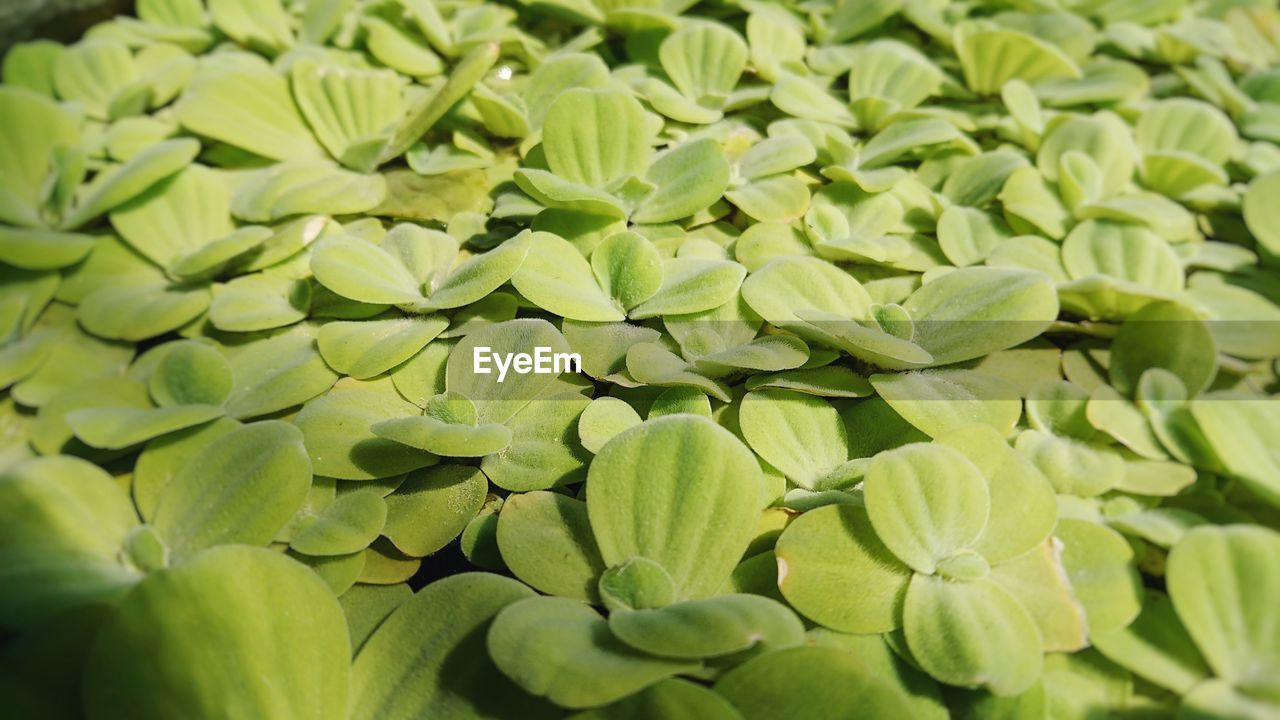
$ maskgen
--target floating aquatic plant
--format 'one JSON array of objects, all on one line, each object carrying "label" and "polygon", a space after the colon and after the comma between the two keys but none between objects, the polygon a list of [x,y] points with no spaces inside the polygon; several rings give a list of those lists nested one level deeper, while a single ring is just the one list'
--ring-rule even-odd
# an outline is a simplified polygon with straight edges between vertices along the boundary
[{"label": "floating aquatic plant", "polygon": [[0,111],[0,687],[6,716],[26,718],[919,718],[1280,717],[1280,13],[1271,2],[954,3],[922,0],[822,0],[815,2],[332,0],[140,0],[136,15],[98,23],[78,43],[22,42],[3,57]]}]

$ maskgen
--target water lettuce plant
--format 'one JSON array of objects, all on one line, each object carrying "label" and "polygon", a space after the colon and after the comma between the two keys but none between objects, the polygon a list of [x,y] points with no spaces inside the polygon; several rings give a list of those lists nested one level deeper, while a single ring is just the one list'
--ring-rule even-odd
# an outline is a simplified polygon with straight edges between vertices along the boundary
[{"label": "water lettuce plant", "polygon": [[69,44],[37,39],[8,49],[0,69],[0,715],[24,718],[438,718],[711,719],[946,718],[1268,720],[1280,714],[1280,9],[1266,0],[1073,2],[566,0],[143,0]]}]

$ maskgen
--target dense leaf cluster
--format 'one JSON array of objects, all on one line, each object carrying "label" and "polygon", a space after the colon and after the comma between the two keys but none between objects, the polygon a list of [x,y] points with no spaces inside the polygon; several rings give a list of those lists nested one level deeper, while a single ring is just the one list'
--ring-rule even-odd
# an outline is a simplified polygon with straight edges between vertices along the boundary
[{"label": "dense leaf cluster", "polygon": [[[4,57],[0,123],[0,714],[26,718],[800,718],[1277,718],[1280,709],[1280,10],[1266,0],[814,0],[520,0],[138,0],[138,17],[115,17],[70,46],[37,40]],[[512,355],[541,349],[580,357],[581,368],[499,377],[476,371],[477,352]]]}]

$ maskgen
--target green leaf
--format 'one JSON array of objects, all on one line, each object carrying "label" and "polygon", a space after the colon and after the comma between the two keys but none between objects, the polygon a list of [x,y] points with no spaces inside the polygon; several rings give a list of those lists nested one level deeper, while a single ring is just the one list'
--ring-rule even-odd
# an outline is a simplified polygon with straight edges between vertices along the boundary
[{"label": "green leaf", "polygon": [[583,214],[622,219],[626,217],[627,211],[620,199],[603,190],[564,180],[552,173],[534,168],[522,168],[517,170],[513,178],[518,187],[538,202],[550,208],[573,211]]},{"label": "green leaf", "polygon": [[1160,293],[1173,294],[1183,290],[1183,268],[1178,256],[1168,242],[1144,227],[1105,221],[1088,220],[1074,227],[1062,244],[1063,264],[1073,280],[1100,275],[1140,286]]},{"label": "green leaf", "polygon": [[164,490],[174,477],[186,467],[196,455],[218,438],[240,427],[241,423],[225,417],[211,422],[164,436],[149,442],[138,457],[131,488],[134,501],[143,520],[151,521],[163,495]]},{"label": "green leaf", "polygon": [[1135,141],[1143,152],[1179,151],[1193,154],[1221,167],[1234,153],[1238,139],[1234,125],[1227,115],[1208,103],[1188,98],[1170,98],[1151,104],[1142,114],[1134,127]]},{"label": "green leaf", "polygon": [[251,253],[258,250],[275,235],[269,228],[258,226],[248,226],[238,229],[193,251],[173,258],[166,269],[172,276],[188,282],[207,280],[222,274],[240,261],[249,259]]},{"label": "green leaf", "polygon": [[598,591],[604,605],[612,612],[663,607],[675,602],[675,586],[670,574],[660,565],[638,555],[607,569],[599,577]]},{"label": "green leaf", "polygon": [[567,353],[569,349],[562,335],[548,321],[537,319],[518,319],[486,326],[470,334],[454,347],[446,371],[446,386],[449,391],[459,393],[476,403],[477,423],[505,423],[532,401],[542,397],[556,386],[557,375],[548,373],[508,374],[502,382],[498,381],[499,374],[492,361],[487,368],[478,368],[475,362],[476,348],[487,347],[490,353],[497,356],[529,353],[539,347],[549,348],[550,354]]},{"label": "green leaf", "polygon": [[700,600],[682,602],[659,608],[614,612],[609,619],[609,629],[619,639],[636,649],[656,656],[691,660],[721,656],[758,647],[765,652],[800,645],[804,638],[804,626],[789,608],[771,599],[748,594],[731,594]]},{"label": "green leaf", "polygon": [[209,321],[217,329],[229,332],[252,332],[283,327],[299,322],[307,316],[312,304],[312,285],[305,279],[295,279],[286,272],[264,272],[240,277],[215,288],[215,296],[208,312]]},{"label": "green leaf", "polygon": [[78,458],[55,456],[28,460],[0,473],[0,579],[0,606],[4,627],[11,629],[37,624],[68,608],[95,602],[111,602],[125,594],[139,577],[138,572],[117,562],[128,536],[139,521],[127,495],[106,472]]},{"label": "green leaf", "polygon": [[613,702],[677,673],[697,669],[697,664],[652,657],[631,649],[612,635],[607,622],[583,603],[563,598],[535,597],[513,603],[497,615],[489,631],[487,645],[494,662],[502,672],[531,694],[542,696],[563,707],[582,708]]},{"label": "green leaf", "polygon": [[1134,392],[1143,373],[1152,368],[1161,368],[1172,373],[1182,381],[1192,396],[1208,386],[1217,372],[1217,357],[1212,337],[1200,313],[1182,304],[1174,302],[1155,302],[1147,305],[1128,318],[1113,341],[1110,368],[1111,383],[1119,392],[1129,395]]},{"label": "green leaf", "polygon": [[812,309],[848,318],[859,318],[867,314],[872,301],[868,293],[857,280],[831,263],[816,258],[782,257],[772,261],[746,278],[742,285],[742,297],[751,308],[768,322],[776,324],[797,319],[796,310]]},{"label": "green leaf", "polygon": [[1205,398],[1191,401],[1190,412],[1216,454],[1231,474],[1241,479],[1248,488],[1273,505],[1280,504],[1280,487],[1277,482],[1280,458],[1271,439],[1280,427],[1280,405],[1274,399],[1248,398]]},{"label": "green leaf", "polygon": [[[883,633],[899,628],[901,607],[912,571],[900,563],[878,537],[869,520],[865,509],[856,505],[832,505],[805,512],[789,524],[777,541],[777,586],[787,601],[810,620],[842,632]],[[851,592],[857,592],[858,603],[847,602]]]},{"label": "green leaf", "polygon": [[264,549],[232,546],[209,550],[174,568],[152,574],[129,594],[96,636],[86,662],[85,705],[91,718],[131,718],[174,714],[188,718],[227,714],[289,718],[343,718],[347,704],[349,643],[341,609],[323,581],[303,565]]},{"label": "green leaf", "polygon": [[169,433],[206,423],[221,416],[223,412],[220,407],[205,405],[183,405],[175,407],[145,408],[114,407],[108,408],[91,408],[72,411],[66,418],[68,424],[79,439],[92,447],[112,450],[130,447]]},{"label": "green leaf", "polygon": [[1276,573],[1272,560],[1280,544],[1280,537],[1266,527],[1230,525],[1223,527],[1204,527],[1191,530],[1171,551],[1168,558],[1168,588],[1176,613],[1217,677],[1247,691],[1251,689],[1274,698],[1277,674],[1277,628],[1270,619],[1280,588],[1280,576]]},{"label": "green leaf", "polygon": [[1030,615],[1039,629],[1045,651],[1074,652],[1087,648],[1090,640],[1084,609],[1076,599],[1053,542],[1045,542],[1028,552],[994,566],[990,575],[991,581],[1005,589]]},{"label": "green leaf", "polygon": [[226,359],[214,347],[194,341],[180,341],[167,346],[159,363],[149,378],[148,385],[152,399],[161,407],[204,404],[211,405],[222,405],[231,393],[233,381],[232,369]]},{"label": "green leaf", "polygon": [[[476,45],[454,66],[447,81],[433,93],[422,95],[406,112],[379,158],[379,163],[384,163],[403,154],[438,122],[446,113],[463,99],[498,60],[499,48],[498,43],[489,42]],[[438,31],[439,21],[419,25],[429,33]]]},{"label": "green leaf", "polygon": [[412,590],[404,584],[386,586],[368,585],[355,585],[338,597],[346,616],[353,653],[358,654],[363,645],[383,621],[402,604],[413,596]]},{"label": "green leaf", "polygon": [[151,146],[135,155],[122,165],[112,166],[98,173],[91,182],[80,188],[74,208],[62,220],[60,228],[70,230],[78,229],[102,214],[108,212],[142,194],[157,183],[173,175],[191,164],[199,150],[199,144],[192,139],[185,138],[165,141]]},{"label": "green leaf", "polygon": [[4,139],[0,141],[0,163],[6,170],[0,178],[0,221],[22,226],[35,227],[43,225],[39,207],[43,199],[42,189],[53,168],[53,150],[59,146],[73,147],[79,144],[80,136],[77,123],[71,114],[65,112],[52,100],[24,88],[8,85],[0,87],[0,115],[4,120]]},{"label": "green leaf", "polygon": [[1026,409],[1028,422],[1032,428],[1047,433],[1088,441],[1099,440],[1098,434],[1089,421],[1087,411],[1090,395],[1081,387],[1067,381],[1047,380],[1034,386],[1026,397]]},{"label": "green leaf", "polygon": [[363,552],[365,562],[360,574],[355,578],[358,583],[389,585],[406,583],[420,571],[422,564],[420,559],[405,555],[387,540],[379,538]]},{"label": "green leaf", "polygon": [[810,191],[803,181],[788,175],[771,177],[751,182],[734,189],[724,192],[724,197],[752,218],[761,222],[788,222],[803,216],[810,204]]},{"label": "green leaf", "polygon": [[[458,465],[441,465],[436,467],[412,472],[396,490],[386,497],[387,517],[382,533],[401,551],[415,557],[424,557],[438,551],[461,534],[464,528],[479,512],[485,500],[488,482],[484,475],[474,468]],[[433,519],[428,523],[421,522],[426,516]]]},{"label": "green leaf", "polygon": [[939,245],[949,260],[959,266],[974,265],[986,260],[1012,233],[1005,223],[988,213],[972,208],[954,206],[944,211],[938,220],[937,231]]},{"label": "green leaf", "polygon": [[470,414],[467,422],[433,415],[433,403],[428,405],[428,415],[380,421],[370,428],[378,436],[437,455],[449,457],[482,457],[500,452],[510,446],[512,437],[510,431],[503,425],[494,423],[474,424],[475,410],[470,401],[458,395],[460,402],[465,404]]},{"label": "green leaf", "polygon": [[1236,688],[1226,681],[1210,679],[1197,686],[1184,697],[1180,712],[1184,716],[1198,720],[1205,720],[1228,713],[1232,716],[1254,720],[1262,720],[1274,714],[1278,705],[1273,701],[1249,694]]},{"label": "green leaf", "polygon": [[302,61],[295,64],[291,71],[292,89],[299,108],[321,143],[336,160],[355,170],[368,173],[374,169],[392,128],[400,119],[400,79],[391,71],[357,70]]},{"label": "green leaf", "polygon": [[1044,542],[1052,532],[1058,515],[1054,488],[1032,463],[1010,447],[1000,433],[988,427],[978,424],[961,427],[938,437],[938,442],[962,453],[981,471],[987,482],[990,501],[990,512],[984,531],[972,547],[994,565],[1021,556]]},{"label": "green leaf", "polygon": [[637,412],[628,404],[620,399],[606,396],[593,399],[579,418],[578,427],[578,435],[584,448],[593,454],[598,452],[613,437],[630,428],[640,424],[643,420]]},{"label": "green leaf", "polygon": [[889,165],[905,154],[913,152],[918,148],[948,142],[956,139],[961,136],[955,126],[945,121],[929,118],[894,123],[878,133],[867,142],[859,152],[858,166],[863,169],[880,168]]},{"label": "green leaf", "polygon": [[239,188],[232,202],[232,211],[237,218],[250,222],[267,223],[295,215],[324,213],[353,214],[371,212],[382,204],[387,194],[387,184],[384,176],[354,173],[320,159],[291,159],[252,174]]},{"label": "green leaf", "polygon": [[562,179],[594,188],[607,188],[629,176],[641,177],[648,167],[652,134],[643,109],[637,100],[623,91],[577,88],[561,93],[548,109],[543,132],[543,147],[550,170]]},{"label": "green leaf", "polygon": [[176,558],[188,557],[200,550],[222,544],[266,545],[302,505],[311,481],[311,467],[298,429],[282,421],[273,420],[246,425],[219,437],[193,457],[164,488],[152,523]]},{"label": "green leaf", "polygon": [[129,344],[101,340],[81,331],[75,323],[69,309],[63,310],[63,306],[54,305],[42,316],[42,322],[51,321],[60,316],[70,325],[57,330],[55,335],[48,339],[49,345],[34,356],[39,365],[33,371],[25,372],[13,379],[17,381],[10,390],[12,397],[23,405],[39,407],[63,390],[92,379],[122,374],[133,356],[133,347]]},{"label": "green leaf", "polygon": [[849,447],[845,428],[836,411],[822,398],[784,390],[764,390],[748,393],[741,402],[739,420],[744,438],[761,458],[782,472],[795,484],[810,489],[820,480],[848,459]]},{"label": "green leaf", "polygon": [[603,322],[623,320],[625,316],[619,305],[601,285],[592,272],[591,265],[572,244],[556,235],[545,232],[534,232],[529,236],[530,248],[528,257],[511,279],[514,287],[527,299],[539,307],[566,318],[592,322]]},{"label": "green leaf", "polygon": [[976,93],[991,95],[999,92],[1006,82],[1016,79],[1031,83],[1056,78],[1081,77],[1080,70],[1071,59],[1055,46],[1022,32],[978,23],[966,23],[957,26],[955,32],[956,51],[961,63],[967,85]]},{"label": "green leaf", "polygon": [[235,229],[230,216],[230,192],[216,172],[199,165],[191,165],[156,185],[124,205],[113,210],[110,215],[111,224],[129,245],[157,265],[167,267],[181,256],[198,250],[212,241],[230,234]]},{"label": "green leaf", "polygon": [[0,261],[26,270],[45,270],[61,268],[76,264],[92,251],[96,238],[90,235],[35,229],[23,229],[0,226]]},{"label": "green leaf", "polygon": [[947,572],[945,563],[974,544],[986,527],[990,506],[987,484],[979,469],[961,453],[941,445],[912,444],[876,455],[866,473],[864,493],[867,512],[879,538],[902,561],[920,573]]},{"label": "green leaf", "polygon": [[69,47],[56,58],[53,67],[53,83],[60,99],[82,103],[92,117],[101,120],[112,120],[114,102],[130,89],[130,85],[138,78],[139,72],[129,49],[124,43],[109,38],[87,40]]},{"label": "green leaf", "polygon": [[328,365],[341,373],[363,380],[379,375],[404,362],[416,354],[447,327],[448,320],[438,316],[428,316],[367,321],[331,322],[322,326],[317,337],[319,352]]},{"label": "green leaf", "polygon": [[1280,203],[1276,203],[1280,195],[1280,172],[1275,171],[1255,177],[1244,194],[1242,208],[1244,221],[1259,245],[1274,255],[1280,256],[1280,226],[1276,216],[1280,211]]},{"label": "green leaf", "polygon": [[1076,596],[1084,608],[1091,633],[1105,633],[1125,627],[1138,615],[1141,607],[1141,582],[1136,569],[1132,566],[1133,550],[1121,535],[1106,527],[1087,521],[1064,518],[1060,520],[1054,535],[1064,544],[1061,559]]},{"label": "green leaf", "polygon": [[265,415],[299,405],[321,394],[330,388],[339,376],[324,363],[316,348],[314,339],[307,328],[300,327],[223,349],[231,366],[234,380],[232,390],[225,404],[228,415],[238,418],[250,418]]},{"label": "green leaf", "polygon": [[1108,197],[1115,195],[1129,182],[1133,174],[1135,153],[1129,130],[1120,118],[1112,114],[1102,112],[1091,116],[1071,116],[1051,127],[1036,155],[1036,166],[1048,181],[1059,181],[1064,156],[1073,151],[1081,152],[1094,162],[1102,172],[1102,193]]},{"label": "green leaf", "polygon": [[821,647],[798,647],[761,655],[729,671],[716,682],[714,690],[729,700],[746,720],[762,720],[779,717],[828,717],[841,720],[851,720],[858,717],[911,717],[910,707],[904,693],[871,673],[856,657],[841,650]]},{"label": "green leaf", "polygon": [[649,299],[660,289],[664,272],[661,257],[652,243],[634,232],[623,232],[611,235],[593,250],[591,256],[591,267],[601,289],[623,308],[632,308]]},{"label": "green leaf", "polygon": [[859,123],[844,103],[834,97],[819,85],[803,77],[788,72],[781,75],[775,83],[769,97],[772,104],[785,113],[796,117],[830,124],[843,128],[854,128]]},{"label": "green leaf", "polygon": [[957,582],[934,576],[917,574],[912,579],[903,612],[906,641],[912,655],[924,670],[941,682],[969,687],[984,686],[998,696],[1017,695],[1032,686],[1039,677],[1043,659],[1040,632],[1030,615],[1010,594],[991,581]]},{"label": "green leaf", "polygon": [[206,71],[193,80],[175,106],[176,118],[181,125],[193,133],[275,160],[322,157],[323,153],[295,105],[285,78],[265,67],[243,66],[221,71]]},{"label": "green leaf", "polygon": [[605,564],[613,565],[637,555],[662,565],[671,574],[681,598],[700,598],[714,593],[728,576],[746,548],[759,508],[759,466],[749,450],[734,435],[699,416],[675,415],[648,421],[621,433],[604,446],[591,464],[587,485],[587,502],[592,526]]},{"label": "green leaf", "polygon": [[715,23],[691,23],[668,35],[659,48],[659,57],[663,69],[683,95],[696,101],[705,102],[709,99],[727,97],[737,84],[747,61],[748,49],[741,37],[725,26]]},{"label": "green leaf", "polygon": [[369,381],[343,380],[333,387],[326,395],[310,400],[296,416],[295,423],[303,433],[314,472],[319,475],[350,480],[369,480],[390,477],[437,463],[436,456],[376,436],[369,428],[377,422],[417,414],[420,408],[400,397],[389,378]]},{"label": "green leaf", "polygon": [[599,576],[606,569],[592,534],[585,503],[558,493],[537,491],[510,496],[499,515],[497,539],[504,561],[516,576],[533,587],[547,594],[593,602],[598,600],[596,587]]},{"label": "green leaf", "polygon": [[421,285],[400,260],[384,249],[351,235],[337,235],[318,241],[312,251],[311,268],[318,282],[339,295],[360,302],[375,304],[408,304],[423,301]]},{"label": "green leaf", "polygon": [[429,300],[420,307],[446,309],[457,308],[480,301],[511,279],[525,262],[530,243],[522,236],[504,242],[494,250],[473,256],[447,272],[438,272],[428,285]]},{"label": "green leaf", "polygon": [[566,391],[529,402],[506,423],[512,433],[511,446],[502,452],[487,456],[481,462],[481,468],[497,486],[517,492],[554,488],[580,481],[584,476],[589,454],[578,444],[575,430],[580,416],[590,401],[577,391]]},{"label": "green leaf", "polygon": [[960,427],[974,423],[990,426],[1004,436],[1010,435],[1021,414],[1022,408],[1016,390],[999,378],[977,370],[946,369],[940,370],[898,374],[871,375],[870,381],[879,395],[903,418],[927,435],[937,437]]},{"label": "green leaf", "polygon": [[628,720],[656,716],[673,720],[737,720],[740,716],[726,700],[718,694],[693,682],[673,678],[661,681],[614,703],[571,715],[572,720]]},{"label": "green leaf", "polygon": [[735,298],[746,274],[744,268],[732,261],[700,258],[675,258],[663,262],[662,284],[651,298],[631,309],[630,316],[637,319],[666,315],[697,313],[719,307]]},{"label": "green leaf", "polygon": [[35,412],[35,421],[26,429],[30,445],[38,453],[44,455],[66,454],[101,461],[109,460],[115,452],[96,452],[76,439],[66,419],[68,413],[78,409],[116,407],[145,408],[152,407],[145,384],[125,377],[94,379],[59,393]]},{"label": "green leaf", "polygon": [[359,553],[369,546],[383,530],[387,515],[387,503],[373,490],[357,490],[339,496],[317,514],[308,516],[296,526],[289,543],[292,550],[312,556],[323,556],[328,557]]},{"label": "green leaf", "polygon": [[902,304],[910,314],[916,326],[915,342],[933,355],[933,364],[940,365],[970,359],[1015,346],[1036,336],[1056,318],[1058,310],[1057,295],[1048,277],[1036,272],[995,268],[964,268],[944,275],[924,285]]},{"label": "green leaf", "polygon": [[102,338],[136,341],[151,338],[177,329],[196,319],[210,307],[211,299],[208,287],[172,285],[162,283],[109,285],[92,292],[80,305],[76,316],[86,330]]},{"label": "green leaf", "polygon": [[1117,487],[1123,480],[1125,473],[1123,458],[1112,448],[1099,444],[1093,444],[1071,438],[1060,437],[1034,430],[1021,432],[1015,442],[1018,452],[1029,460],[1048,478],[1058,492],[1086,497],[1099,495]]},{"label": "green leaf", "polygon": [[719,145],[710,139],[702,139],[683,144],[661,155],[648,169],[644,178],[656,188],[641,201],[632,216],[633,221],[639,223],[660,223],[672,221],[692,215],[719,200],[729,185],[730,167]]},{"label": "green leaf", "polygon": [[209,12],[215,26],[238,43],[264,50],[270,55],[279,52],[294,44],[291,19],[279,0],[266,0],[262,2],[251,2],[247,0],[209,0]]},{"label": "green leaf", "polygon": [[1092,640],[1095,647],[1109,659],[1151,682],[1180,694],[1185,694],[1208,677],[1211,672],[1191,637],[1181,623],[1168,596],[1155,591],[1146,591],[1140,615],[1127,627],[1109,632],[1093,634]]},{"label": "green leaf", "polygon": [[948,177],[943,185],[943,193],[958,205],[974,208],[984,207],[998,196],[1006,181],[1013,171],[1027,164],[1025,160],[1017,154],[1004,152],[992,152],[972,157],[960,163]]}]

